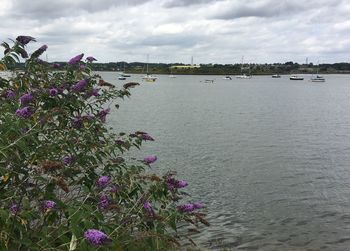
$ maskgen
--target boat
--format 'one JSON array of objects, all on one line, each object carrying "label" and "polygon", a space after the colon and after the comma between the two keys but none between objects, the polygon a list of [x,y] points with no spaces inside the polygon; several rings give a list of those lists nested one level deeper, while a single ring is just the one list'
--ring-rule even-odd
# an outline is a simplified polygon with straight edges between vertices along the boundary
[{"label": "boat", "polygon": [[280,78],[282,77],[278,74],[274,74],[273,76],[272,74],[272,78]]},{"label": "boat", "polygon": [[320,75],[316,75],[316,77],[311,76],[313,77],[311,77],[311,82],[325,82],[325,78],[324,77]]},{"label": "boat", "polygon": [[[246,67],[244,67],[244,62],[243,64],[244,58],[244,56],[242,56],[241,69],[241,75],[236,76],[236,78],[241,79],[251,79],[252,77],[250,73],[250,66]],[[248,69],[249,73],[249,74],[244,73],[242,72],[246,69]]]},{"label": "boat", "polygon": [[122,75],[121,74],[118,78],[118,80],[127,80],[125,79],[127,78]]},{"label": "boat", "polygon": [[214,83],[214,79],[206,79],[205,78],[204,83]]},{"label": "boat", "polygon": [[223,77],[223,80],[232,80],[232,77],[230,76],[227,76]]},{"label": "boat", "polygon": [[242,74],[244,75],[240,75],[236,76],[236,78],[241,79],[250,79],[253,77],[250,75]]},{"label": "boat", "polygon": [[325,78],[317,73],[319,73],[319,64],[318,62],[317,67],[316,75],[315,78],[312,74],[311,81],[312,82],[325,82]]},{"label": "boat", "polygon": [[304,78],[297,75],[291,75],[290,78],[290,80],[304,80]]},{"label": "boat", "polygon": [[149,71],[148,65],[149,61],[149,55],[147,55],[147,60],[146,71],[146,75],[142,77],[142,80],[145,80],[147,82],[154,82],[158,79],[157,77],[150,74]]},{"label": "boat", "polygon": [[131,77],[131,75],[127,74],[121,74],[121,77],[126,77],[124,78]]},{"label": "boat", "polygon": [[172,69],[170,66],[170,75],[167,77],[172,78],[176,78],[176,76],[174,74],[173,76]]}]

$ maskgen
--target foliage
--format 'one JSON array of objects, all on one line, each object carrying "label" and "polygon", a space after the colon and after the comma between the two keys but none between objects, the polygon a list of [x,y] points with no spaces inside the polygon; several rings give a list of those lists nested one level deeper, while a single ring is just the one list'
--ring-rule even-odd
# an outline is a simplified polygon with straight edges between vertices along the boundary
[{"label": "foliage", "polygon": [[167,173],[162,176],[151,174],[147,175],[145,171],[157,158],[151,155],[143,160],[128,159],[122,154],[134,147],[139,148],[146,141],[153,141],[152,137],[145,132],[123,133],[114,133],[108,130],[105,122],[111,107],[117,101],[130,96],[130,88],[139,84],[129,83],[119,90],[91,71],[92,57],[88,57],[83,61],[83,54],[78,55],[70,60],[64,67],[56,64],[52,65],[40,59],[40,55],[48,48],[45,44],[28,56],[25,45],[36,40],[28,36],[19,36],[16,40],[2,45],[5,49],[4,56],[0,63],[1,69],[9,68],[22,58],[26,59],[24,71],[14,72],[10,78],[0,78],[0,250],[161,250],[177,247],[181,241],[181,235],[177,225],[184,221],[196,225],[200,222],[207,224],[202,214],[196,211],[204,206],[199,203],[177,205],[178,201],[185,194],[179,190],[188,184],[184,181],[175,179],[173,173]]}]

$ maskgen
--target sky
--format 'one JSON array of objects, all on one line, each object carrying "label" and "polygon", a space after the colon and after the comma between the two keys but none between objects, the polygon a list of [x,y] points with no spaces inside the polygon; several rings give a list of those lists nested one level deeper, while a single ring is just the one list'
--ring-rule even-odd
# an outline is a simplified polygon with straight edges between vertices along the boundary
[{"label": "sky", "polygon": [[7,41],[20,35],[29,35],[36,38],[37,42],[29,46],[28,50],[33,50],[44,44],[48,45],[47,57],[49,61],[66,61],[78,54],[83,53],[87,56],[93,56],[100,62],[114,62],[119,61],[136,62],[145,62],[148,54],[150,62],[160,63],[190,63],[192,55],[196,64],[205,63],[233,64],[241,62],[244,56],[244,63],[283,63],[289,61],[304,63],[308,57],[308,62],[318,63],[350,62],[350,0],[176,0],[58,0],[54,1],[42,0],[0,0],[0,40]]}]

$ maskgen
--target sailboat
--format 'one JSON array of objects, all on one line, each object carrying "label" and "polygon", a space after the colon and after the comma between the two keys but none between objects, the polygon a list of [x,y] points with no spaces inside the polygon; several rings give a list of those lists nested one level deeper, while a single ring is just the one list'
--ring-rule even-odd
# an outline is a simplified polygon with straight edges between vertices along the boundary
[{"label": "sailboat", "polygon": [[142,77],[142,80],[145,80],[147,82],[155,82],[157,79],[157,77],[153,76],[149,73],[148,65],[149,61],[149,55],[147,55],[147,62],[146,71],[146,75]]},{"label": "sailboat", "polygon": [[244,73],[243,72],[244,68],[245,69],[243,66],[244,56],[242,57],[241,70],[241,75],[236,76],[236,78],[243,79],[251,79],[252,76],[250,74],[250,67],[248,67],[249,73],[248,75]]},{"label": "sailboat", "polygon": [[172,72],[172,67],[170,67],[170,73],[169,78],[176,78],[175,74],[174,76]]},{"label": "sailboat", "polygon": [[319,64],[318,62],[316,74],[315,78],[312,74],[311,81],[312,82],[325,82],[325,78],[322,76],[318,74],[319,70]]}]

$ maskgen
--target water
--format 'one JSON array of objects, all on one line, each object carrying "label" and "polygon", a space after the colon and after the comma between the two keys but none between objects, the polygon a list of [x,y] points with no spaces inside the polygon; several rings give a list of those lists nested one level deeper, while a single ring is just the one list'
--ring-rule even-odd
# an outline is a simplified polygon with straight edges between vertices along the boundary
[{"label": "water", "polygon": [[[145,145],[140,155],[156,154],[160,160],[153,167],[154,171],[164,172],[169,169],[177,171],[179,176],[189,181],[190,185],[187,190],[192,194],[191,201],[201,201],[207,205],[208,219],[212,225],[193,237],[201,246],[211,250],[227,249],[234,250],[347,250],[350,245],[350,75],[328,75],[325,83],[313,83],[306,81],[290,81],[286,75],[277,80],[267,76],[255,76],[249,80],[222,80],[222,76],[179,76],[173,79],[162,75],[155,84],[145,83],[133,90],[131,99],[121,103],[121,109],[110,116],[109,121],[117,130],[126,131],[144,130],[156,138],[156,142]],[[116,80],[118,75],[110,73],[100,73],[105,79],[120,85],[125,82]],[[215,84],[203,83],[206,78],[215,78]],[[140,75],[134,75],[130,80],[140,81]]]}]

